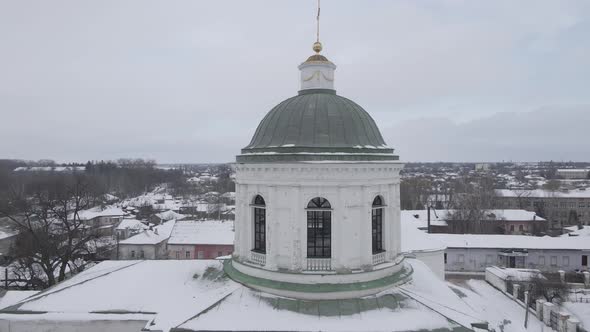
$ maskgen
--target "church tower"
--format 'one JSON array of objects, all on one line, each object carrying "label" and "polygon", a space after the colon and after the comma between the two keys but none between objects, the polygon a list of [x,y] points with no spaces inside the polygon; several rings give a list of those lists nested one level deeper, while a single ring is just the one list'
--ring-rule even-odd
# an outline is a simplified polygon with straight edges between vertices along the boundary
[{"label": "church tower", "polygon": [[298,66],[301,73],[301,88],[297,95],[278,104],[263,118],[249,143],[236,158],[236,192],[235,249],[231,261],[225,262],[226,272],[235,280],[253,288],[278,295],[303,299],[334,299],[351,298],[373,294],[408,280],[411,272],[400,254],[400,219],[399,172],[403,166],[393,149],[387,146],[375,122],[365,110],[353,101],[338,95],[334,86],[336,65],[321,54],[322,48],[319,38],[313,46],[314,54]]}]

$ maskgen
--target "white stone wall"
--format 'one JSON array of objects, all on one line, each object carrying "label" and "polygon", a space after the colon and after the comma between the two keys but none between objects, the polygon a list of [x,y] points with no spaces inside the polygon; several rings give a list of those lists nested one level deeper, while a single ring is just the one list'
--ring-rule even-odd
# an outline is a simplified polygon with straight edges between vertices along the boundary
[{"label": "white stone wall", "polygon": [[[128,259],[133,259],[137,260],[142,259],[163,259],[167,258],[166,246],[164,242],[157,244],[119,244],[119,259],[123,260]],[[144,253],[144,257],[142,258],[140,257],[140,253],[143,249]],[[132,257],[132,251],[135,251],[135,257]]]},{"label": "white stone wall", "polygon": [[336,67],[335,65],[329,62],[305,62],[299,66],[301,73],[301,90],[310,89],[334,89],[334,74]]},{"label": "white stone wall", "polygon": [[387,259],[392,260],[400,251],[399,172],[402,167],[401,163],[304,163],[282,164],[236,164],[236,193],[235,250],[234,255],[237,260],[243,262],[248,260],[253,246],[253,209],[250,205],[256,195],[261,195],[266,201],[266,270],[285,270],[298,272],[306,269],[307,205],[313,197],[323,197],[329,200],[332,207],[332,266],[336,271],[366,269],[372,268],[371,229],[372,200],[378,195],[382,196],[386,205],[384,212],[384,246],[387,252]]}]

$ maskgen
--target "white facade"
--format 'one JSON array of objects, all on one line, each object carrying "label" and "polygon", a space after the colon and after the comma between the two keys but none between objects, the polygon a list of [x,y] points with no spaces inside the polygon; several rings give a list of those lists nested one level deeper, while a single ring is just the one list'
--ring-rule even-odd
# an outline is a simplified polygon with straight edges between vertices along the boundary
[{"label": "white facade", "polygon": [[119,255],[118,259],[125,260],[152,259],[163,259],[167,258],[166,241],[161,241],[163,242],[152,244],[131,244],[119,243]]},{"label": "white facade", "polygon": [[[487,267],[494,266],[537,269],[543,272],[555,272],[559,270],[563,270],[567,272],[579,270],[589,270],[590,250],[560,249],[529,249],[520,253],[516,251],[511,253],[504,249],[500,248],[446,248],[446,255],[445,270],[448,272],[483,272]],[[514,265],[511,267],[511,256],[513,259]],[[586,261],[586,265],[582,264]]]},{"label": "white facade", "polygon": [[565,179],[584,179],[588,178],[588,175],[590,171],[590,169],[557,169],[556,174],[556,175]]},{"label": "white facade", "polygon": [[[250,275],[242,265],[257,267],[256,276],[277,281],[286,278],[282,272],[298,273],[316,269],[314,259],[307,259],[307,217],[306,208],[309,201],[317,196],[329,200],[331,207],[331,256],[321,272],[316,274],[294,275],[299,283],[333,282],[337,280],[341,283],[374,280],[397,271],[401,266],[380,272],[374,266],[395,260],[400,252],[400,222],[399,175],[402,165],[396,162],[381,163],[304,163],[282,164],[239,164],[235,166],[237,203],[236,208],[234,266]],[[266,253],[261,260],[261,254],[252,252],[254,244],[253,225],[253,199],[260,194],[266,202]],[[377,257],[372,253],[371,220],[373,199],[380,195],[384,202],[383,236],[384,252]]]}]

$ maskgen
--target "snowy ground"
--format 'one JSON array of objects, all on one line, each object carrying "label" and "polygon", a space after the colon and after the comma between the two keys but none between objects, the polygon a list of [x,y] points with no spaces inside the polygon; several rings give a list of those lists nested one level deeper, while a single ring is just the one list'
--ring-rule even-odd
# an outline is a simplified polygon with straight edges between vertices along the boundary
[{"label": "snowy ground", "polygon": [[579,303],[565,302],[564,305],[567,311],[568,311],[575,315],[577,319],[581,322],[582,326],[587,330],[590,330],[590,303]]}]

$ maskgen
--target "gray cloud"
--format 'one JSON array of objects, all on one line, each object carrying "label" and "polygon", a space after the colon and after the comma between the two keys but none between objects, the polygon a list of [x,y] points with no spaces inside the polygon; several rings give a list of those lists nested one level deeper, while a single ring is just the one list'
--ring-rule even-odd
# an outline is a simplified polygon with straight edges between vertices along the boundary
[{"label": "gray cloud", "polygon": [[[298,64],[309,55],[314,36],[315,2],[237,1],[125,1],[17,1],[0,3],[0,157],[33,159],[52,158],[65,161],[127,157],[151,157],[163,162],[197,162],[230,161],[249,140],[262,116],[274,105],[298,91]],[[477,143],[490,152],[484,155],[474,149],[454,149],[444,156],[437,149],[429,153],[421,146],[446,141],[456,145],[473,139],[470,127],[487,132],[503,131],[507,123],[488,121],[508,112],[513,119],[524,112],[552,105],[551,112],[559,114],[573,105],[589,104],[590,50],[590,4],[586,1],[496,1],[487,3],[468,1],[364,1],[322,1],[322,38],[327,56],[338,65],[336,85],[339,93],[358,102],[374,116],[391,146],[397,147],[405,160],[532,159],[576,159],[576,154],[567,147],[527,140],[511,142],[514,151],[499,147],[490,134]],[[414,123],[426,123],[453,129],[435,142],[414,142],[406,136],[391,136],[390,130],[410,131]],[[587,139],[584,132],[565,131],[569,138],[580,141]],[[526,132],[531,124],[516,120],[514,131]],[[558,115],[541,117],[553,122]]]}]

